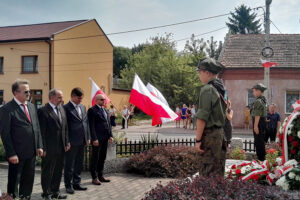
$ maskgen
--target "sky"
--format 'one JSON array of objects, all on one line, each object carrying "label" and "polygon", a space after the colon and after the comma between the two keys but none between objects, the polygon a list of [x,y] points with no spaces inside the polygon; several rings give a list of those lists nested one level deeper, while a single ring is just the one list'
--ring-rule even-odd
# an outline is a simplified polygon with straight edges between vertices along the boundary
[{"label": "sky", "polygon": [[[96,19],[106,34],[169,24],[214,16],[228,13],[234,11],[234,7],[244,4],[252,8],[265,5],[265,0],[0,0],[0,26],[5,26],[31,24],[86,19]],[[197,35],[225,27],[229,17],[227,16],[181,25],[151,30],[108,36],[114,46],[132,47],[137,44],[146,42],[152,37],[164,35],[167,33],[172,33],[172,40],[177,40],[177,50],[183,50],[186,40],[181,39],[188,38],[193,34]],[[270,10],[271,14],[270,18],[279,29],[281,33],[300,33],[300,0],[273,0]],[[225,28],[218,31],[198,37],[208,41],[212,35],[216,41],[223,41],[229,29]],[[255,10],[261,20],[263,18],[263,9]],[[279,33],[279,31],[271,24],[271,33]]]}]

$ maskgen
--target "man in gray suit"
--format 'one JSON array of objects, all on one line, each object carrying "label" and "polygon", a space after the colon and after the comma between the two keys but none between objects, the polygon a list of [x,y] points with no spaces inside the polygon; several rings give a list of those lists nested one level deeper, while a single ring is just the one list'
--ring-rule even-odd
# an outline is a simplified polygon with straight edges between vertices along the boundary
[{"label": "man in gray suit", "polygon": [[[36,155],[43,156],[43,148],[37,112],[35,106],[28,101],[30,96],[29,82],[25,80],[17,80],[12,86],[12,92],[15,98],[0,108],[0,131],[6,154],[9,162],[8,177],[7,193],[15,198],[19,196],[22,199],[30,199],[34,182],[35,166],[35,161]],[[19,185],[19,191],[17,190]]]},{"label": "man in gray suit", "polygon": [[61,104],[63,100],[63,95],[62,91],[56,89],[52,89],[49,93],[49,102],[45,106],[38,110],[38,113],[44,149],[44,156],[42,159],[42,164],[41,183],[43,191],[42,197],[47,200],[50,199],[66,199],[68,196],[60,194],[59,188],[62,176],[62,172],[64,163],[65,153],[69,150],[70,146],[68,135],[68,131],[67,120],[65,112]]},{"label": "man in gray suit", "polygon": [[82,169],[84,156],[84,150],[85,146],[90,144],[90,133],[88,119],[85,106],[82,105],[81,102],[84,96],[84,91],[80,88],[74,88],[71,92],[71,99],[69,103],[63,106],[66,113],[69,131],[70,150],[66,154],[65,162],[64,179],[67,194],[73,194],[75,190],[86,190],[87,188],[80,185],[81,181],[81,177],[80,177]]}]

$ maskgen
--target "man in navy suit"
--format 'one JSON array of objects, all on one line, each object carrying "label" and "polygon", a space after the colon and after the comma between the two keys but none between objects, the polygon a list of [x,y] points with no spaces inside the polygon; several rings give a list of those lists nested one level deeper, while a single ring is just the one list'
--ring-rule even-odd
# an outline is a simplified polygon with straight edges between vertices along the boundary
[{"label": "man in navy suit", "polygon": [[90,168],[92,179],[92,183],[95,185],[101,185],[101,182],[110,182],[110,180],[103,178],[103,170],[107,152],[108,142],[113,142],[112,131],[108,111],[104,107],[105,102],[105,98],[102,94],[95,95],[95,100],[96,104],[88,110],[88,116],[92,141],[92,153],[91,157]]},{"label": "man in navy suit", "polygon": [[15,198],[20,197],[20,199],[30,199],[33,187],[35,170],[35,161],[36,155],[43,156],[43,146],[37,112],[35,106],[29,102],[30,95],[29,82],[25,80],[17,80],[12,86],[12,92],[15,98],[0,108],[0,131],[2,140],[9,163],[8,176],[7,193]]},{"label": "man in navy suit", "polygon": [[81,103],[84,96],[84,91],[80,88],[74,88],[71,92],[71,99],[69,103],[64,106],[67,118],[69,134],[70,149],[66,152],[65,159],[64,179],[66,190],[66,192],[70,194],[74,194],[74,190],[86,190],[87,188],[80,185],[81,181],[81,177],[80,177],[82,169],[84,156],[84,150],[85,146],[90,144],[90,133],[87,113],[86,112],[86,108]]}]

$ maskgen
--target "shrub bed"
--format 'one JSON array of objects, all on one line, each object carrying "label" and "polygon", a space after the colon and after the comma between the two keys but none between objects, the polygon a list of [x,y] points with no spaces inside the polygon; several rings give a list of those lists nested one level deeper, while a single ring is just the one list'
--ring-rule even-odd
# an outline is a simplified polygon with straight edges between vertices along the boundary
[{"label": "shrub bed", "polygon": [[244,182],[233,180],[227,180],[222,177],[206,177],[196,176],[193,180],[185,179],[181,180],[173,181],[169,183],[165,186],[159,184],[144,196],[143,200],[161,200],[170,199],[174,200],[201,199],[205,199],[232,200],[230,199],[239,200],[250,199],[261,200],[270,199],[270,200],[293,199],[300,199],[300,193],[295,193],[287,192],[280,190],[280,188],[273,186],[268,186],[260,185],[252,181],[248,182]]},{"label": "shrub bed", "polygon": [[159,146],[149,150],[143,153],[132,156],[125,164],[125,170],[130,173],[142,174],[148,177],[167,177],[171,178],[186,177],[195,174],[198,170],[201,164],[199,161],[199,153],[195,151],[194,147],[180,146]]}]

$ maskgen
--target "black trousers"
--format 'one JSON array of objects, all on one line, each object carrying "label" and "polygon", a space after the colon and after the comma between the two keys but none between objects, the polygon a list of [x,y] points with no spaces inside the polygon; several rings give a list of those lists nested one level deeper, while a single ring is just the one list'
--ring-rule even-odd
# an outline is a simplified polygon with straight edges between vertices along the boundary
[{"label": "black trousers", "polygon": [[32,157],[27,159],[21,160],[20,159],[18,164],[15,164],[9,163],[8,176],[7,193],[11,195],[15,198],[19,196],[20,197],[30,197],[32,193],[35,171],[35,159],[36,161],[35,155]]},{"label": "black trousers", "polygon": [[47,152],[46,151],[46,156],[42,158],[42,162],[41,183],[43,192],[42,196],[44,196],[54,194],[54,195],[59,194],[60,182],[61,182],[63,166],[64,166],[64,157],[65,152],[61,151],[60,153],[51,154],[47,154]]},{"label": "black trousers", "polygon": [[79,185],[81,181],[81,173],[83,165],[84,154],[84,150],[85,144],[77,146],[71,145],[71,146],[70,150],[66,152],[65,156],[65,160],[64,177],[65,187],[71,187],[71,185]]},{"label": "black trousers", "polygon": [[92,146],[92,152],[90,166],[90,170],[92,178],[92,179],[101,178],[103,175],[104,164],[105,162],[107,151],[108,144],[108,140],[99,140],[99,146]]},{"label": "black trousers", "polygon": [[266,129],[265,142],[267,143],[269,139],[269,137],[271,142],[275,142],[277,132],[277,128],[268,128]]},{"label": "black trousers", "polygon": [[[122,127],[124,130],[125,126],[125,119],[123,117],[122,122]],[[128,127],[128,121],[130,120],[127,120],[127,129]]]},{"label": "black trousers", "polygon": [[266,119],[264,117],[260,117],[259,123],[258,124],[259,134],[256,134],[254,131],[254,117],[253,120],[253,127],[254,143],[256,148],[256,152],[257,156],[260,161],[264,161],[265,159],[266,152],[265,149],[265,142],[264,137],[265,139],[266,125]]}]

